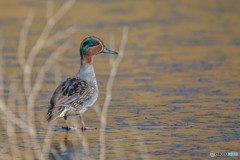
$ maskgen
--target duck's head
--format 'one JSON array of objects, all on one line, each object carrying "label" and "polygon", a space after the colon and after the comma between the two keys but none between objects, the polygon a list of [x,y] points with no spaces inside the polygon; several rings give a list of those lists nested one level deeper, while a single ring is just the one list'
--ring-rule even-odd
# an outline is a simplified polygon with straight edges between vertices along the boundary
[{"label": "duck's head", "polygon": [[82,60],[88,64],[92,64],[93,63],[93,59],[95,55],[102,53],[115,54],[115,55],[119,53],[112,51],[106,48],[101,39],[98,38],[94,36],[91,36],[86,38],[81,42],[80,49],[81,62]]}]

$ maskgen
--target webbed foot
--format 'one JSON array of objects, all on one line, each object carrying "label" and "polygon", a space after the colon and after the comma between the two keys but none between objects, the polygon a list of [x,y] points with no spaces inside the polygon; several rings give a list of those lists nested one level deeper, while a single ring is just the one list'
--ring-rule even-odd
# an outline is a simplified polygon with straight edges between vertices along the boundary
[{"label": "webbed foot", "polygon": [[71,130],[76,130],[76,127],[71,127],[65,126],[67,127],[62,127],[62,129],[64,129],[68,131]]},{"label": "webbed foot", "polygon": [[90,130],[97,129],[97,127],[86,127],[82,126],[80,129],[83,131],[88,130]]}]

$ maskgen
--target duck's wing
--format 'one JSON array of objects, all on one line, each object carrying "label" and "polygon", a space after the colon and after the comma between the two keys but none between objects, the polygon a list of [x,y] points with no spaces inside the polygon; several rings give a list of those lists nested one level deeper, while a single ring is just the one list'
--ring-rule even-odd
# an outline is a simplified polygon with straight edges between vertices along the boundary
[{"label": "duck's wing", "polygon": [[57,88],[53,94],[52,99],[51,97],[49,108],[46,119],[48,121],[55,119],[65,111],[65,107],[71,106],[77,110],[81,107],[84,101],[92,97],[93,95],[93,88],[91,84],[77,77],[71,77],[73,78],[69,78],[61,83]]}]

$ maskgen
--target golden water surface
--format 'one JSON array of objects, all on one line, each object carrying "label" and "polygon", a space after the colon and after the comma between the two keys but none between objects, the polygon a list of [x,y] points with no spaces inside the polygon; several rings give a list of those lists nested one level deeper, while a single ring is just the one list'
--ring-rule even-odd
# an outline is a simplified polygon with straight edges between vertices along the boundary
[{"label": "golden water surface", "polygon": [[[240,139],[240,1],[230,0],[213,0],[209,1],[193,0],[128,0],[100,1],[90,0],[76,1],[66,13],[61,17],[50,31],[47,38],[62,33],[72,25],[75,32],[55,42],[45,44],[38,52],[33,64],[31,79],[31,87],[38,80],[37,76],[45,62],[59,46],[67,46],[65,51],[58,57],[44,74],[43,83],[33,102],[28,100],[30,93],[25,93],[24,82],[24,75],[18,57],[21,30],[28,15],[34,15],[26,39],[25,60],[27,58],[42,32],[47,22],[48,15],[54,14],[66,1],[60,0],[51,1],[47,6],[46,1],[19,0],[0,0],[0,11],[1,65],[1,98],[6,107],[0,110],[0,159],[39,159],[38,152],[46,159],[99,159],[102,148],[99,113],[104,102],[107,82],[110,71],[109,55],[98,55],[94,60],[94,66],[100,92],[98,100],[98,107],[92,107],[84,113],[85,124],[99,129],[82,132],[71,131],[67,134],[61,127],[65,125],[64,119],[59,119],[48,124],[43,120],[47,111],[46,107],[56,86],[61,81],[76,74],[80,67],[79,46],[81,40],[87,36],[94,35],[100,37],[108,48],[112,43],[118,51],[122,37],[123,26],[128,26],[128,38],[123,59],[119,66],[112,90],[112,99],[108,110],[105,134],[105,159],[214,159],[209,156],[210,151],[219,152],[229,152],[234,151],[240,153],[239,147]],[[34,135],[29,129],[29,125],[23,126],[15,124],[14,117],[18,120],[34,126]],[[220,157],[220,159],[240,158],[236,157]],[[69,121],[76,121],[79,119],[72,117]],[[28,108],[28,103],[34,103],[32,107]]]}]

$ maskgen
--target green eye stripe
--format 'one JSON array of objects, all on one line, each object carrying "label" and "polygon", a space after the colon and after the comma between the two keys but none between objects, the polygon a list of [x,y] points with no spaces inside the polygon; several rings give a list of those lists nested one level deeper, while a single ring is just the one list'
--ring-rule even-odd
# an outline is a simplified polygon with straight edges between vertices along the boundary
[{"label": "green eye stripe", "polygon": [[99,43],[97,40],[93,39],[88,39],[88,40],[84,42],[82,47],[81,54],[83,55],[86,50],[90,47],[98,45]]}]

